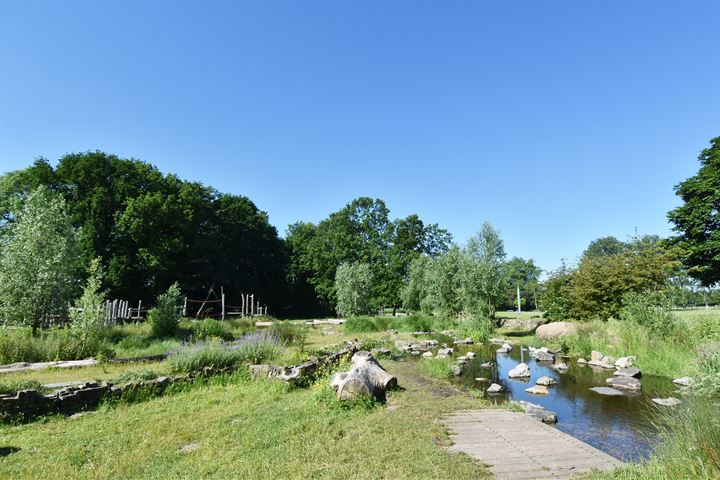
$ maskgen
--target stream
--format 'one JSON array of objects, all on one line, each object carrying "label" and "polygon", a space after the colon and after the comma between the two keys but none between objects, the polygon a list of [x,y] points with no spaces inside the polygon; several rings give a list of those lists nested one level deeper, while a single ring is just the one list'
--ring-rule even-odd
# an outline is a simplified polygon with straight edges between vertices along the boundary
[{"label": "stream", "polygon": [[[613,371],[589,366],[579,366],[574,359],[567,361],[570,369],[563,373],[558,372],[547,362],[539,362],[529,358],[529,352],[523,351],[524,360],[531,370],[531,378],[517,380],[508,378],[508,371],[520,363],[520,348],[515,345],[509,354],[496,354],[497,345],[478,344],[455,347],[455,358],[471,350],[478,355],[463,366],[462,376],[453,378],[453,382],[461,384],[465,387],[484,390],[490,384],[474,381],[478,377],[484,377],[503,386],[505,393],[498,395],[485,394],[490,401],[503,402],[510,400],[523,400],[540,405],[558,414],[557,428],[615,457],[625,461],[640,460],[649,456],[657,430],[652,423],[659,421],[661,409],[669,407],[660,407],[651,402],[651,398],[672,396],[678,389],[669,378],[643,374],[641,381],[643,390],[639,393],[628,393],[621,396],[605,396],[590,390],[591,386],[606,386],[605,380],[613,375]],[[535,381],[542,376],[552,377],[558,383],[550,387],[550,394],[545,396],[532,395],[523,390],[535,385]],[[495,362],[495,367],[491,369],[480,367],[483,362]],[[448,340],[437,338],[442,344]]]}]

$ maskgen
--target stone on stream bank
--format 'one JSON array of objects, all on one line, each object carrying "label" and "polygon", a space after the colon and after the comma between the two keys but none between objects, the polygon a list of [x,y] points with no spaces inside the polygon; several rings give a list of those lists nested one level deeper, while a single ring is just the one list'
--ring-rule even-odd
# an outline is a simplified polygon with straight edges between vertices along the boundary
[{"label": "stone on stream bank", "polygon": [[500,348],[495,351],[498,353],[505,354],[509,353],[512,349],[512,345],[508,344],[509,343],[504,343]]},{"label": "stone on stream bank", "polygon": [[486,391],[487,393],[492,394],[497,394],[502,392],[503,391],[503,387],[496,383],[494,383],[490,385]]},{"label": "stone on stream bank", "polygon": [[536,336],[542,339],[549,339],[561,336],[573,334],[577,333],[577,329],[574,323],[568,322],[552,322],[538,327],[535,332]]},{"label": "stone on stream bank", "polygon": [[628,357],[622,357],[615,361],[614,366],[619,369],[624,369],[632,367],[633,364],[635,360],[635,357],[631,356],[626,356]]},{"label": "stone on stream bank", "polygon": [[688,387],[692,386],[694,380],[690,377],[682,377],[673,380],[673,383],[680,386],[684,387]]},{"label": "stone on stream bank", "polygon": [[670,407],[678,405],[682,403],[679,399],[673,397],[669,397],[667,398],[653,398],[652,401],[656,404],[663,406],[667,406]]},{"label": "stone on stream bank", "polygon": [[605,355],[598,351],[591,351],[591,359],[588,363],[588,365],[600,367],[606,369],[610,369],[614,370],[616,368],[614,364],[614,359],[611,357]]},{"label": "stone on stream bank", "polygon": [[454,352],[453,348],[442,348],[437,351],[437,358],[447,358],[452,357]]},{"label": "stone on stream bank", "polygon": [[472,338],[468,337],[468,338],[456,340],[452,343],[455,345],[469,345],[473,344],[473,342]]}]

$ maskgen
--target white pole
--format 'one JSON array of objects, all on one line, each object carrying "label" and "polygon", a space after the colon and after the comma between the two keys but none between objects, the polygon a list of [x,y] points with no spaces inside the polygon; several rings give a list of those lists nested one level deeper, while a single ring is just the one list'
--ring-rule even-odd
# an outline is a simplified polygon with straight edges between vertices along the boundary
[{"label": "white pole", "polygon": [[521,301],[519,285],[518,283],[517,288],[517,295],[518,313],[518,319],[520,319],[521,313]]}]

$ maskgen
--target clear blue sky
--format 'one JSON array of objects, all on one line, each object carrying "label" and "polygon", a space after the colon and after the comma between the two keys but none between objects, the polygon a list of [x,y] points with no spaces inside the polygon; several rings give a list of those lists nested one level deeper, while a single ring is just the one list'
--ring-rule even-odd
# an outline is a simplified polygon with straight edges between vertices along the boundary
[{"label": "clear blue sky", "polygon": [[720,130],[720,1],[534,1],[352,1],[328,1],[81,2],[0,1],[0,172],[26,167],[39,155],[55,162],[63,153],[97,149],[150,162],[166,171],[253,199],[283,234],[288,224],[298,220],[319,221],[358,195],[384,198],[395,217],[417,212],[423,220],[447,227],[462,244],[487,220],[501,230],[509,256],[533,257],[542,268],[557,268],[562,257],[573,261],[592,239],[606,235],[669,234],[666,212],[678,204],[672,186],[698,170],[697,155]]}]

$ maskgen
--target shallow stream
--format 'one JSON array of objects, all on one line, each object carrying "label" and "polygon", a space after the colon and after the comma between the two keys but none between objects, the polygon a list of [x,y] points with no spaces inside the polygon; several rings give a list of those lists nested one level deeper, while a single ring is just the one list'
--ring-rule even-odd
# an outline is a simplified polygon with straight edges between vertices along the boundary
[{"label": "shallow stream", "polygon": [[[568,360],[569,369],[563,374],[552,368],[552,363],[535,361],[529,358],[529,352],[523,351],[524,362],[530,367],[531,377],[523,380],[508,379],[508,371],[521,362],[520,348],[516,345],[509,354],[496,354],[497,345],[480,344],[456,347],[456,357],[473,350],[478,356],[465,364],[461,377],[455,377],[454,381],[470,388],[485,389],[490,384],[477,382],[474,378],[483,377],[503,386],[505,393],[498,395],[485,394],[490,401],[524,400],[540,405],[558,414],[557,428],[617,458],[624,460],[635,460],[647,458],[652,449],[656,430],[652,423],[660,420],[661,407],[651,402],[652,398],[660,397],[664,398],[673,395],[678,389],[668,378],[646,375],[641,377],[642,389],[640,393],[628,393],[621,396],[605,396],[590,390],[591,387],[606,386],[605,380],[613,375],[613,371],[589,366],[580,366],[573,360]],[[542,376],[552,377],[558,383],[550,387],[550,395],[542,396],[528,394],[525,389],[535,385],[535,381]],[[483,362],[494,362],[495,366],[491,369],[480,367]],[[441,343],[448,340],[438,339]]]}]

